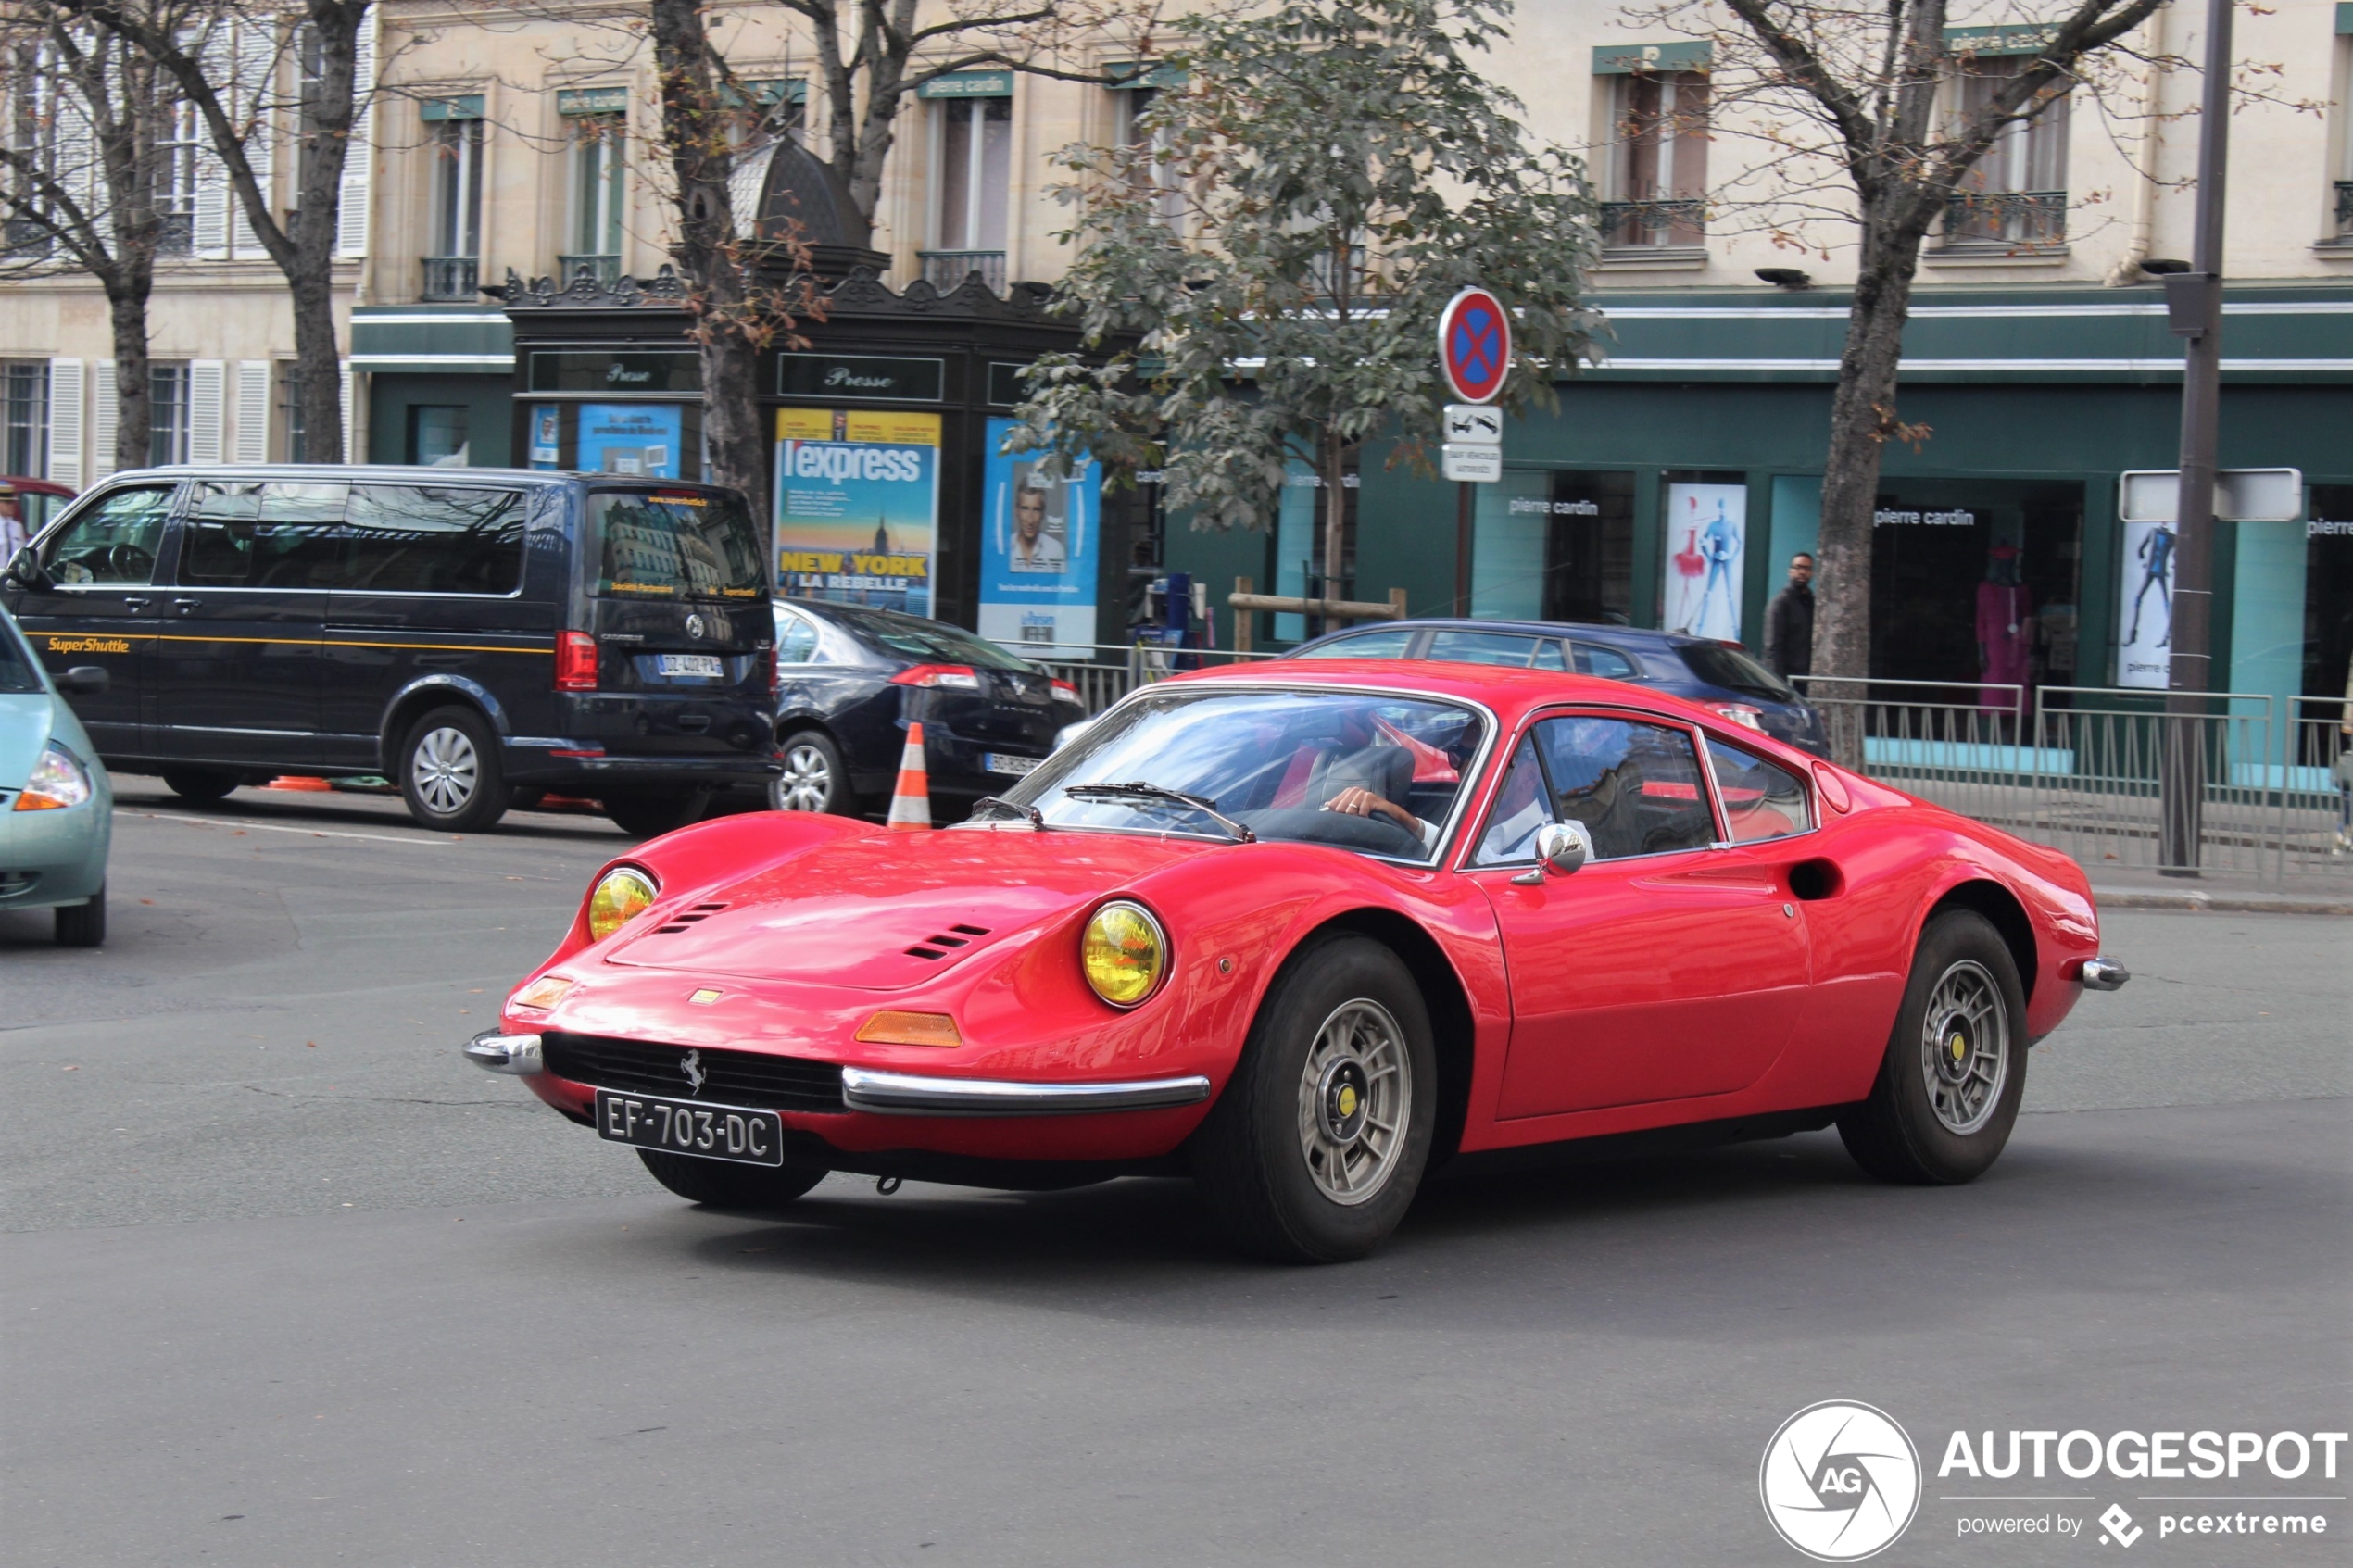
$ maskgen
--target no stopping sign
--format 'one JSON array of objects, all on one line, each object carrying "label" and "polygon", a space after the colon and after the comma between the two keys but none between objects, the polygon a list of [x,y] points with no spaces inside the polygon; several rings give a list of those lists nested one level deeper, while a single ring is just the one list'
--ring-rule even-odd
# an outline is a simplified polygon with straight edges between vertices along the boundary
[{"label": "no stopping sign", "polygon": [[1439,342],[1441,373],[1454,395],[1466,403],[1488,403],[1502,391],[1511,364],[1511,332],[1508,315],[1499,300],[1486,290],[1475,286],[1463,289],[1445,306],[1439,321]]}]

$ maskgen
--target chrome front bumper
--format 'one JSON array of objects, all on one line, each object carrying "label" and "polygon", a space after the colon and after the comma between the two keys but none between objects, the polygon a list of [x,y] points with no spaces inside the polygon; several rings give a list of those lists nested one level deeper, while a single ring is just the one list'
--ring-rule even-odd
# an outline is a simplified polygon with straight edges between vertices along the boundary
[{"label": "chrome front bumper", "polygon": [[885,1114],[962,1116],[1031,1116],[1152,1110],[1198,1104],[1210,1097],[1210,1080],[1199,1075],[1158,1079],[1085,1084],[1056,1084],[937,1077],[846,1067],[842,1070],[843,1099],[848,1109]]},{"label": "chrome front bumper", "polygon": [[2111,992],[2120,989],[2131,978],[2129,971],[2116,960],[2103,956],[2082,960],[2078,978],[2087,991]]},{"label": "chrome front bumper", "polygon": [[485,1032],[473,1037],[462,1049],[467,1060],[490,1072],[516,1075],[535,1074],[545,1071],[541,1036],[537,1035],[503,1035],[493,1032]]}]

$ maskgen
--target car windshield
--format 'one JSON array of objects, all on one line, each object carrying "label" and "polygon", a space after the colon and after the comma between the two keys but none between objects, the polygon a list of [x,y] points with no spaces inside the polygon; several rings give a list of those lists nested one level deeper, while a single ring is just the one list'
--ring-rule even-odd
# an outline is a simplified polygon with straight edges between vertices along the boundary
[{"label": "car windshield", "polygon": [[898,612],[875,609],[845,609],[828,607],[833,619],[865,642],[888,653],[925,662],[941,662],[1007,671],[1033,671],[1036,667],[1005,652],[996,645],[952,626]]},{"label": "car windshield", "polygon": [[1482,714],[1456,703],[1351,691],[1200,690],[1159,690],[1106,713],[1005,795],[1010,806],[1036,809],[1045,825],[1321,843],[1394,859],[1429,860],[1469,775],[1488,726]]},{"label": "car windshield", "polygon": [[1798,693],[1737,646],[1716,643],[1681,644],[1678,651],[1695,676],[1706,684],[1778,702],[1801,701]]},{"label": "car windshield", "polygon": [[30,694],[44,690],[41,677],[31,662],[31,656],[13,623],[4,613],[0,613],[0,694]]},{"label": "car windshield", "polygon": [[765,565],[759,533],[741,500],[730,493],[681,490],[613,489],[593,491],[588,499],[589,518],[601,543],[601,566],[597,591],[603,597],[756,599],[767,594]]}]

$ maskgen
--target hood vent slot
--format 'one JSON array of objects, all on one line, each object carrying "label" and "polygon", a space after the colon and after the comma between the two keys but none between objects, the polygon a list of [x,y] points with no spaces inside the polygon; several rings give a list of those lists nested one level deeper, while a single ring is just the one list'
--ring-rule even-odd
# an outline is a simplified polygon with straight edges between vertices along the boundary
[{"label": "hood vent slot", "polygon": [[903,950],[909,957],[935,960],[947,957],[955,950],[970,944],[970,939],[989,935],[988,929],[969,924],[961,923],[950,926],[946,933],[934,934],[918,944]]},{"label": "hood vent slot", "polygon": [[667,934],[686,930],[693,924],[728,908],[725,902],[698,904],[688,911],[676,916],[669,922],[655,928],[654,934]]}]

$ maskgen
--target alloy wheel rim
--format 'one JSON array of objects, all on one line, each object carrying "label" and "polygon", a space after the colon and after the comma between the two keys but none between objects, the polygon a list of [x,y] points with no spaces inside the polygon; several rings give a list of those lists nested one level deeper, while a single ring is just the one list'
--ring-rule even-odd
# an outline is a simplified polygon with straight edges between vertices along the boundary
[{"label": "alloy wheel rim", "polygon": [[784,771],[776,780],[774,792],[776,808],[788,811],[821,812],[831,796],[833,780],[829,764],[822,750],[806,744],[788,748],[784,759]]},{"label": "alloy wheel rim", "polygon": [[2010,1062],[2009,1020],[1998,984],[1989,971],[1973,960],[1961,960],[1949,966],[1932,988],[1924,1015],[1920,1046],[1924,1082],[1931,1110],[1941,1126],[1963,1136],[1977,1132],[1992,1119],[2007,1085]]},{"label": "alloy wheel rim", "polygon": [[1341,1004],[1320,1026],[1303,1063],[1298,1096],[1298,1132],[1305,1165],[1318,1190],[1329,1200],[1351,1208],[1369,1200],[1385,1188],[1400,1161],[1412,1112],[1412,1085],[1403,1032],[1393,1016],[1377,1002],[1359,997]]},{"label": "alloy wheel rim", "polygon": [[479,785],[480,761],[472,740],[462,730],[446,726],[430,731],[416,746],[412,770],[417,794],[429,810],[440,815],[453,815],[469,804]]}]

